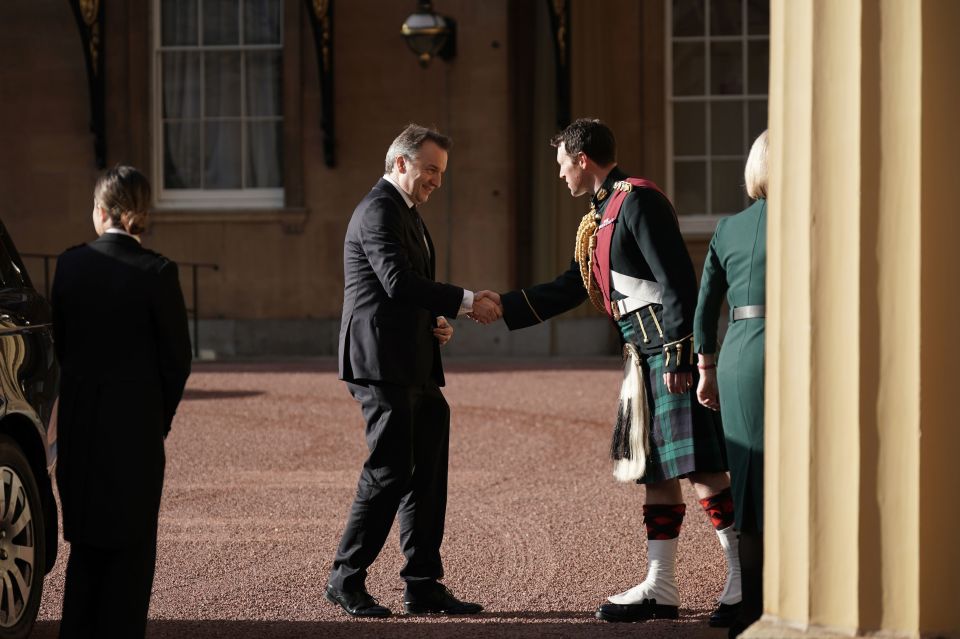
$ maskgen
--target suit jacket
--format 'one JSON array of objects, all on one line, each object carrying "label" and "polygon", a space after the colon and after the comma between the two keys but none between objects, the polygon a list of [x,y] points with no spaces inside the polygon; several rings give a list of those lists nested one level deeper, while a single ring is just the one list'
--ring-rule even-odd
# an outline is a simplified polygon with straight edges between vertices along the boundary
[{"label": "suit jacket", "polygon": [[464,294],[463,288],[435,281],[435,250],[425,226],[421,235],[416,213],[409,209],[397,189],[388,181],[381,179],[356,207],[349,223],[344,242],[344,299],[339,340],[339,378],[350,382],[377,381],[406,385],[420,385],[432,378],[441,387],[444,383],[439,343],[432,333],[438,315],[456,317]]},{"label": "suit jacket", "polygon": [[186,312],[175,263],[142,247],[133,237],[108,233],[91,243],[70,249],[59,257],[51,295],[56,353],[61,366],[57,478],[63,509],[65,539],[102,546],[128,544],[155,535],[165,463],[164,443],[190,371],[191,355]]}]

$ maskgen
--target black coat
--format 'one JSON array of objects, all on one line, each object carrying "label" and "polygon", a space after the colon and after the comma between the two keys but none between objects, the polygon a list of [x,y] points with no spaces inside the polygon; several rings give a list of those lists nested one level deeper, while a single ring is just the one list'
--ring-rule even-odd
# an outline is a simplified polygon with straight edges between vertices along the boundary
[{"label": "black coat", "polygon": [[442,387],[444,380],[438,341],[432,333],[438,315],[456,317],[464,294],[463,288],[435,281],[435,252],[428,232],[421,233],[417,223],[417,214],[409,209],[397,189],[388,181],[381,179],[356,207],[349,223],[344,242],[344,299],[339,340],[339,378],[350,382],[379,381],[405,385],[420,385],[431,379]]},{"label": "black coat", "polygon": [[63,508],[64,536],[66,540],[100,546],[113,546],[137,542],[155,535],[165,466],[164,443],[190,371],[191,355],[186,312],[175,263],[142,247],[133,237],[106,233],[92,243],[67,250],[59,257],[51,296],[56,351],[62,373],[59,405],[57,482]]}]

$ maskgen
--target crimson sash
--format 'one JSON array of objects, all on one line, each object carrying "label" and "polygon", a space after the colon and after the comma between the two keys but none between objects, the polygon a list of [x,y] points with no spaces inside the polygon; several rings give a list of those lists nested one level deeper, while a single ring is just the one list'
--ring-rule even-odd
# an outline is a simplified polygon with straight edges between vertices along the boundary
[{"label": "crimson sash", "polygon": [[[603,294],[605,309],[609,316],[613,316],[610,297],[611,290],[610,261],[611,244],[616,221],[619,215],[622,204],[629,192],[617,189],[610,197],[610,201],[606,207],[596,233],[596,246],[592,262],[592,268],[593,276]],[[652,188],[666,197],[656,184],[648,180],[633,177],[624,179],[635,188]]]}]

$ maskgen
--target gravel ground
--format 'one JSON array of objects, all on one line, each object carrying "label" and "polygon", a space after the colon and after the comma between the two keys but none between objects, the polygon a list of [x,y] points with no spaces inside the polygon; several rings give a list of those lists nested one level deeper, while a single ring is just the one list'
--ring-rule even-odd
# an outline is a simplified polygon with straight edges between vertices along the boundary
[{"label": "gravel ground", "polygon": [[[323,589],[365,453],[361,413],[336,375],[333,361],[196,365],[167,445],[167,478],[160,521],[158,565],[147,635],[152,638],[437,637],[676,637],[720,639],[726,634],[705,625],[723,585],[724,565],[718,541],[688,484],[683,485],[688,515],[681,535],[678,574],[682,603],[680,620],[614,625],[596,621],[591,614],[607,595],[626,589],[643,579],[645,560],[641,514],[642,488],[614,482],[606,455],[620,374],[618,360],[449,362],[445,395],[452,408],[449,502],[443,551],[448,585],[459,597],[484,604],[486,612],[470,618],[396,616],[385,621],[353,620],[324,600]],[[368,590],[394,611],[402,611],[401,556],[396,527],[368,577]],[[67,551],[63,546],[56,567],[48,577],[34,637],[56,637]]]}]

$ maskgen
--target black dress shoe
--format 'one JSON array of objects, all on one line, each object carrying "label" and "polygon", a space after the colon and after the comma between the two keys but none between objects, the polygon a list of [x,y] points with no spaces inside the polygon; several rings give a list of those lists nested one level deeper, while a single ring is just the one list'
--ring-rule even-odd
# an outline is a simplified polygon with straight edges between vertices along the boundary
[{"label": "black dress shoe", "polygon": [[349,614],[356,617],[388,617],[392,612],[387,608],[378,604],[377,600],[372,597],[365,589],[350,591],[338,589],[328,583],[325,593],[325,597],[329,602],[339,605]]},{"label": "black dress shoe", "polygon": [[652,619],[677,619],[679,615],[677,606],[657,604],[656,599],[646,599],[638,604],[623,604],[605,603],[596,610],[595,618],[610,622],[631,622],[644,621]]},{"label": "black dress shoe", "polygon": [[709,627],[729,628],[738,615],[740,608],[740,603],[734,604],[723,604],[721,603],[709,619]]},{"label": "black dress shoe", "polygon": [[458,600],[446,587],[437,582],[428,582],[414,586],[408,585],[405,592],[404,607],[407,614],[444,614],[453,615],[476,614],[483,610],[482,605]]}]

